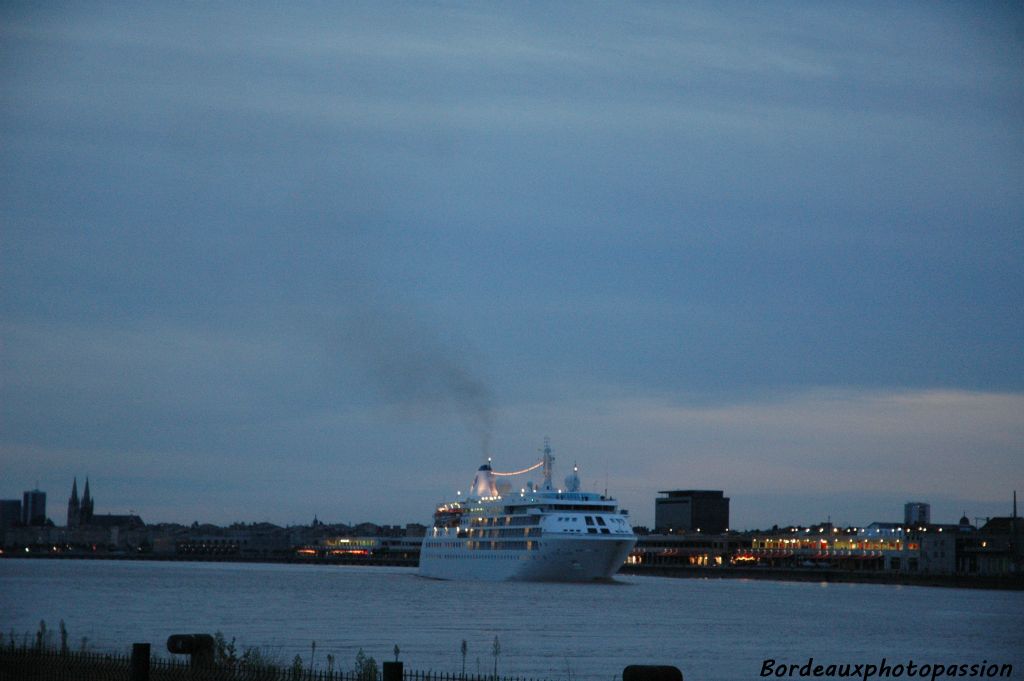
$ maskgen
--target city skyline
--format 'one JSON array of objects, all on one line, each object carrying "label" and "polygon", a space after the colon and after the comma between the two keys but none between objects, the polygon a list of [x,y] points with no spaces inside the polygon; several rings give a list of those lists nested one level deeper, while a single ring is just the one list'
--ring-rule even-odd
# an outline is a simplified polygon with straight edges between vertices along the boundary
[{"label": "city skyline", "polygon": [[[726,529],[740,531],[769,529],[773,526],[813,526],[824,523],[830,523],[838,527],[866,526],[874,522],[903,524],[954,524],[956,519],[943,517],[936,519],[931,517],[931,506],[930,502],[907,500],[901,510],[904,517],[902,521],[887,508],[872,520],[859,519],[855,522],[833,521],[830,513],[822,518],[814,519],[808,518],[801,522],[785,523],[773,522],[762,526],[750,527],[733,526]],[[71,522],[71,508],[75,508],[75,517],[79,517],[80,509],[85,509],[83,518],[92,518],[95,499],[88,492],[89,478],[86,479],[80,506],[75,506],[77,487],[77,475],[72,480],[71,495],[67,503],[52,504],[50,494],[45,490],[35,488],[23,491],[22,496],[42,493],[46,519],[58,527],[66,526],[59,519],[68,518],[67,528],[86,521]],[[380,522],[372,517],[349,520],[322,518],[314,515],[313,520],[325,524],[344,524],[352,527],[365,523],[398,527],[410,524],[426,524],[418,520],[407,520],[399,522]],[[229,522],[213,522],[207,519],[196,518],[192,523],[221,525],[246,524],[266,522],[282,526],[305,526],[310,524],[308,519],[288,522],[276,522],[268,517],[257,521],[251,518],[239,518]],[[993,517],[1010,517],[1016,510],[1015,489],[1010,498],[1010,511],[1001,508],[996,514],[986,516],[970,515],[967,508],[960,513],[973,524],[980,526]],[[128,518],[146,513],[133,508],[123,508],[115,503],[113,507],[95,515],[101,518],[115,516],[119,518]],[[150,518],[148,525],[171,523],[186,525],[191,523],[176,519]],[[905,520],[911,506],[915,513],[924,513],[928,519],[920,521]],[[654,532],[659,526],[656,522],[641,523],[632,518],[632,524]],[[710,490],[710,494],[722,496],[723,490]],[[17,499],[4,497],[4,501],[22,501],[21,497]],[[726,517],[729,513],[728,507],[730,499],[726,499]],[[672,494],[687,494],[690,492],[672,492]],[[124,515],[117,511],[126,512],[132,515]],[[663,496],[668,492],[659,491]]]},{"label": "city skyline", "polygon": [[72,475],[92,478],[100,510],[179,522],[428,521],[434,504],[465,488],[487,454],[505,471],[530,465],[550,435],[560,479],[578,462],[584,486],[614,493],[639,525],[650,525],[658,489],[724,489],[738,528],[832,520],[850,524],[897,518],[907,500],[929,501],[937,522],[1008,514],[1011,491],[1024,489],[1024,229],[1024,88],[1020,76],[1024,12],[1013,6],[936,6],[923,3],[877,8],[724,5],[652,6],[360,6],[284,8],[260,5],[1,7],[0,126],[0,498],[17,498],[36,481],[63,506]]}]

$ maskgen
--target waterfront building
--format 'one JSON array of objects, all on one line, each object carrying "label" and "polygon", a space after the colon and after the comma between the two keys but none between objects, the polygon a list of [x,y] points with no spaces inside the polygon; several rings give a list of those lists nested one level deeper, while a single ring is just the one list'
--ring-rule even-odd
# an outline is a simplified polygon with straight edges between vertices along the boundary
[{"label": "waterfront building", "polygon": [[422,545],[422,535],[409,535],[402,537],[382,538],[381,547],[378,553],[378,557],[384,557],[393,559],[414,560],[418,562]]},{"label": "waterfront building", "polygon": [[[163,541],[154,545],[154,550],[163,553],[170,551],[183,556],[230,556],[251,559],[270,559],[290,557],[295,541],[295,531],[291,528],[284,528],[268,523],[255,523],[250,525],[237,524],[227,528],[222,528],[210,525],[198,525],[183,532],[181,528],[172,528],[173,542]],[[308,530],[321,529],[321,524],[314,527],[307,527]]]},{"label": "waterfront building", "polygon": [[626,560],[626,565],[661,566],[687,566],[710,567],[727,566],[733,562],[732,557],[750,551],[751,539],[737,533],[723,534],[706,534],[702,532],[686,534],[649,534],[638,537],[636,544]]},{"label": "waterfront building", "polygon": [[909,556],[911,551],[916,561],[917,545],[907,541],[903,528],[892,523],[874,523],[866,528],[826,528],[822,526],[814,528],[791,528],[787,531],[757,536],[753,539],[750,554],[739,557],[740,564],[762,564],[774,567],[799,567],[836,568],[848,570],[883,570],[889,568],[899,570],[910,565]]},{"label": "waterfront building", "polygon": [[1024,523],[1015,514],[1012,516],[991,518],[975,532],[962,537],[958,567],[961,572],[972,575],[981,575],[1024,574]]},{"label": "waterfront building", "polygon": [[924,526],[930,524],[930,504],[922,502],[907,502],[904,507],[904,524],[910,526]]},{"label": "waterfront building", "polygon": [[655,499],[655,533],[699,532],[713,534],[725,533],[729,527],[729,498],[724,497],[724,492],[719,490],[671,490],[658,492],[667,496]]},{"label": "waterfront building", "polygon": [[318,549],[322,555],[338,557],[343,556],[369,556],[379,549],[382,545],[380,537],[333,537],[325,540]]},{"label": "waterfront building", "polygon": [[317,544],[310,544],[294,547],[294,554],[300,558],[338,560],[342,561],[354,559],[373,559],[383,561],[396,561],[404,563],[417,563],[421,552],[422,538],[411,536],[402,536],[384,533],[377,536],[338,536],[326,538]]},{"label": "waterfront building", "polygon": [[352,528],[352,533],[362,536],[380,536],[382,532],[381,526],[370,522],[364,522],[357,525]]},{"label": "waterfront building", "polygon": [[46,524],[46,493],[37,489],[23,492],[22,513],[22,524],[28,526],[42,526]]},{"label": "waterfront building", "polygon": [[43,526],[29,526],[8,528],[3,536],[3,549],[29,553],[65,554],[124,553],[145,550],[150,542],[150,534],[146,527],[130,528],[118,526],[113,527],[91,526],[73,528],[59,527],[50,524]]},{"label": "waterfront building", "polygon": [[[91,495],[87,478],[83,496],[78,498],[77,479],[75,477],[68,501],[67,526],[57,527],[45,518],[45,493],[38,490],[25,492],[25,503],[22,509],[22,527],[10,527],[3,533],[1,546],[6,550],[13,549],[30,553],[65,553],[69,554],[120,553],[147,551],[152,547],[152,536],[139,516],[133,514],[119,515],[112,514],[94,515],[94,501]],[[23,522],[30,517],[33,522]]]},{"label": "waterfront building", "polygon": [[205,556],[230,557],[240,555],[242,541],[238,537],[217,535],[191,535],[180,541],[176,542],[175,553],[182,556]]},{"label": "waterfront building", "polygon": [[958,535],[954,526],[929,526],[918,535],[920,540],[918,569],[924,574],[931,574],[950,575],[955,573],[957,561],[956,551]]},{"label": "waterfront building", "polygon": [[876,522],[862,528],[790,528],[789,531],[754,537],[749,558],[744,556],[742,562],[762,564],[778,567],[811,567],[861,571],[866,570],[873,571],[930,575],[949,575],[966,572],[960,567],[960,556],[966,535],[961,525],[926,525],[911,526],[898,523]]},{"label": "waterfront building", "polygon": [[14,499],[12,500],[0,500],[0,547],[5,545],[8,532],[20,525],[22,516],[21,505],[21,500]]},{"label": "waterfront building", "polygon": [[22,500],[14,499],[12,500],[0,500],[0,528],[14,527],[20,524],[22,519]]},{"label": "waterfront building", "polygon": [[871,538],[887,538],[891,539],[895,538],[904,539],[910,528],[900,523],[886,522],[878,522],[876,521],[856,531],[859,535]]}]

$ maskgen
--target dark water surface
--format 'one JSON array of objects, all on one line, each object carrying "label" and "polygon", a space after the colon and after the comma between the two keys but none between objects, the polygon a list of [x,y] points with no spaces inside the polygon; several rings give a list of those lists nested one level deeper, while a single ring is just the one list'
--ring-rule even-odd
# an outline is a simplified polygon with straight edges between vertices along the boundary
[{"label": "dark water surface", "polygon": [[132,642],[147,641],[162,651],[168,634],[221,631],[241,646],[257,647],[286,663],[298,652],[308,662],[312,641],[316,641],[316,664],[322,667],[329,652],[340,666],[351,667],[359,647],[379,661],[390,659],[396,642],[408,668],[454,672],[461,671],[460,641],[468,641],[467,671],[493,669],[492,644],[496,635],[500,642],[499,673],[558,679],[620,679],[623,666],[640,662],[679,665],[688,681],[730,681],[758,678],[765,658],[802,664],[814,656],[816,664],[902,662],[954,664],[1013,663],[1013,678],[1024,678],[1024,597],[1023,593],[878,585],[619,577],[616,584],[552,584],[445,582],[420,579],[412,569],[258,564],[0,559],[0,627],[5,637],[36,631],[42,618],[52,630],[64,619],[73,648],[86,636],[92,649],[125,651]]}]

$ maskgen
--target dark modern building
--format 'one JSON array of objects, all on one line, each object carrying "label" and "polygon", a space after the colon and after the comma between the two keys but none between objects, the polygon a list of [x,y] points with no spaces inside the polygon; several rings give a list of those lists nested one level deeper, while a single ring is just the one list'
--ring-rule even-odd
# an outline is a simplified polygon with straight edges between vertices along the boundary
[{"label": "dark modern building", "polygon": [[658,492],[667,496],[655,499],[655,531],[661,533],[690,532],[696,531],[715,534],[724,533],[729,527],[729,498],[724,497],[724,492],[716,490],[672,490]]},{"label": "dark modern building", "polygon": [[921,526],[931,524],[930,517],[930,504],[922,502],[906,502],[904,509],[904,523],[908,526]]},{"label": "dark modern building", "polygon": [[22,524],[29,526],[42,526],[46,524],[46,493],[40,490],[37,489],[23,492],[22,513]]},{"label": "dark modern building", "polygon": [[0,528],[13,527],[21,524],[22,518],[22,501],[15,499],[11,500],[0,500]]}]

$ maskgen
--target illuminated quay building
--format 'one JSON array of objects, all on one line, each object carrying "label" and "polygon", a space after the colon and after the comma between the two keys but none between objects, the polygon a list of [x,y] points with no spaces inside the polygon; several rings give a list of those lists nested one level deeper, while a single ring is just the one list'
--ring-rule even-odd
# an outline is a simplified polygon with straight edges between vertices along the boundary
[{"label": "illuminated quay building", "polygon": [[626,565],[651,567],[666,566],[720,567],[733,564],[735,556],[749,550],[750,539],[737,533],[711,534],[699,532],[684,534],[654,534],[639,537],[636,545],[627,558]]},{"label": "illuminated quay building", "polygon": [[334,537],[326,539],[322,542],[315,545],[305,545],[296,547],[295,552],[299,557],[331,557],[335,558],[342,557],[367,557],[372,555],[381,548],[381,539],[377,537]]},{"label": "illuminated quay building", "polygon": [[816,567],[858,571],[862,570],[908,572],[927,574],[953,574],[956,570],[956,542],[957,526],[911,526],[895,523],[873,523],[863,528],[836,528],[827,524],[808,528],[793,528],[767,536],[754,536],[749,551],[736,555],[734,564],[767,565],[773,567]]},{"label": "illuminated quay building", "polygon": [[418,560],[422,538],[418,536],[405,537],[365,536],[337,536],[329,537],[314,545],[304,545],[295,548],[295,555],[302,558],[341,559],[368,559],[404,561],[414,561]]},{"label": "illuminated quay building", "polygon": [[790,528],[788,532],[769,536],[753,538],[750,552],[737,556],[737,563],[760,564],[775,567],[838,567],[846,569],[880,570],[884,567],[886,557],[897,553],[900,557],[910,548],[902,528],[876,528],[876,532],[868,532],[854,528],[843,530],[836,528],[819,527],[815,528]]}]

